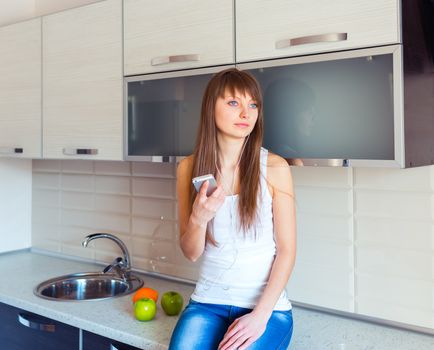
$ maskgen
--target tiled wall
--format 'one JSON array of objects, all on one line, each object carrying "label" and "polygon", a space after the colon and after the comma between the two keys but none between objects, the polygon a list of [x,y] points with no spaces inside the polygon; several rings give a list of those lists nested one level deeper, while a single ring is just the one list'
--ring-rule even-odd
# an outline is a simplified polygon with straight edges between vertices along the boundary
[{"label": "tiled wall", "polygon": [[10,251],[29,248],[31,245],[31,207],[32,167],[31,160],[25,159],[4,159],[0,157],[0,248],[0,253]]},{"label": "tiled wall", "polygon": [[352,173],[351,169],[339,168],[292,168],[296,193],[298,237],[298,250],[296,267],[289,284],[292,298],[307,303],[347,311],[354,311],[354,256],[353,247],[354,243],[353,224],[353,208]]},{"label": "tiled wall", "polygon": [[404,318],[407,323],[422,325],[434,329],[434,186],[434,166],[402,170],[380,169],[356,169],[354,180],[354,214],[356,295],[355,310],[360,313],[376,315],[383,318],[394,319]]},{"label": "tiled wall", "polygon": [[[422,167],[413,169],[337,168],[293,168],[297,202],[298,238],[298,253],[296,266],[287,288],[292,300],[324,307],[358,313],[434,329],[434,167]],[[110,241],[98,240],[89,248],[84,248],[79,244],[87,233],[102,231],[114,233],[123,239],[132,253],[133,267],[193,279],[197,277],[197,264],[191,263],[183,257],[177,243],[175,173],[175,166],[171,164],[91,161],[44,161],[33,161],[33,247],[108,262],[118,255],[118,248]]]},{"label": "tiled wall", "polygon": [[32,247],[105,262],[110,262],[119,255],[119,249],[112,241],[101,239],[92,241],[87,248],[82,247],[81,242],[87,234],[97,232],[106,232],[115,234],[123,240],[129,249],[134,267],[139,269],[158,272],[192,279],[196,279],[197,267],[184,258],[177,244],[177,226],[175,164],[127,162],[33,160],[33,224]]},{"label": "tiled wall", "polygon": [[289,284],[289,289],[292,299],[304,302],[434,329],[434,166],[409,169],[355,168],[292,168],[296,186],[298,217],[298,254],[297,265]]}]

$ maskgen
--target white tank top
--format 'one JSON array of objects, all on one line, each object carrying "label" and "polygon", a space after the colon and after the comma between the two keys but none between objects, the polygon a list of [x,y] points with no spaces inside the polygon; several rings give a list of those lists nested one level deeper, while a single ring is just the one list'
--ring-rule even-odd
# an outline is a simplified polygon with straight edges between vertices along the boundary
[{"label": "white tank top", "polygon": [[[272,204],[272,198],[265,180],[266,175],[268,151],[262,147],[260,157],[260,192],[258,196],[258,209],[259,213],[257,222],[245,234],[239,229],[238,204],[238,195],[226,196],[224,203],[217,212],[213,224],[212,231],[218,246],[207,243],[203,254],[199,277],[195,290],[191,297],[194,301],[207,303],[231,305],[253,309],[256,305],[267,284],[276,252],[276,246],[274,238]],[[285,289],[283,290],[273,310],[291,310],[291,304],[287,297]]]}]

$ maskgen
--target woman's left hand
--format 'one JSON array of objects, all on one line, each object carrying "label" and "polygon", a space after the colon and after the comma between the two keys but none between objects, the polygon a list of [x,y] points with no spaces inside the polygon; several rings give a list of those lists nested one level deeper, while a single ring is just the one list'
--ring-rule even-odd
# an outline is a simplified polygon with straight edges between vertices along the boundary
[{"label": "woman's left hand", "polygon": [[231,324],[219,345],[218,350],[230,350],[237,349],[241,350],[246,349],[260,337],[264,333],[268,321],[268,317],[261,316],[251,312],[237,319]]}]

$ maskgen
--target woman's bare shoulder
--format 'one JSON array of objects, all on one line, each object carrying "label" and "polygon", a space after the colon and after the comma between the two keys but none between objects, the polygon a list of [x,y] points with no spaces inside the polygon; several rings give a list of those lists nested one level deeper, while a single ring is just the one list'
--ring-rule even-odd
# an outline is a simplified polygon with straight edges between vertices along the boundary
[{"label": "woman's bare shoulder", "polygon": [[292,179],[291,170],[289,165],[287,161],[282,157],[274,153],[270,152],[267,161],[267,178],[269,183],[272,187],[272,193],[274,194],[274,190],[278,189],[282,191],[292,193]]},{"label": "woman's bare shoulder", "polygon": [[192,172],[193,168],[193,155],[191,155],[181,160],[178,165],[177,170],[177,176],[178,178],[187,176],[191,177]]},{"label": "woman's bare shoulder", "polygon": [[269,151],[267,161],[267,166],[269,169],[272,168],[289,168],[289,165],[287,161],[282,157],[274,153]]}]

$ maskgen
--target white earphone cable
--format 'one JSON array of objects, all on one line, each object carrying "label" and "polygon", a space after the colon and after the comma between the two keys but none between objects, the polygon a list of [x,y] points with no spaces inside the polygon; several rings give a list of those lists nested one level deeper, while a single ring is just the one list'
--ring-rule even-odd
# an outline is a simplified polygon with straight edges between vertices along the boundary
[{"label": "white earphone cable", "polygon": [[[236,209],[234,204],[236,204],[234,190],[236,174],[239,168],[243,153],[249,137],[249,134],[244,142],[236,165],[234,171],[232,181],[232,185],[228,192],[231,196],[231,204],[229,212],[230,214],[230,231],[227,238],[223,244],[220,248],[221,252],[226,246],[229,241],[229,238],[231,238],[233,246],[234,256],[233,260],[230,265],[221,272],[218,277],[212,280],[210,279],[205,279],[204,282],[206,286],[204,289],[208,290],[214,285],[221,282],[223,277],[235,264],[237,260],[238,256],[238,248],[236,240],[236,228],[234,225],[234,213]],[[227,188],[227,184],[217,164],[217,152],[215,155],[215,163],[216,169],[221,179],[223,186]],[[224,290],[229,290],[231,286],[223,285],[222,288]]]}]

